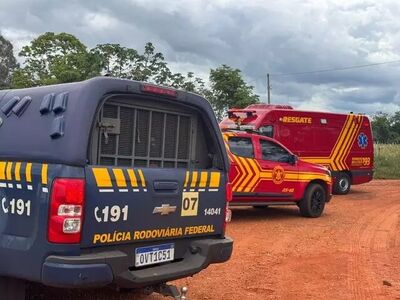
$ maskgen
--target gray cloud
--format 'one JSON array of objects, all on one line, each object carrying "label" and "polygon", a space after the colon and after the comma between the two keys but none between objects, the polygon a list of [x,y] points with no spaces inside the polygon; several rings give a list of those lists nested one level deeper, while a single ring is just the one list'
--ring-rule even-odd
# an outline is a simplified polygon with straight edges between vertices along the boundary
[{"label": "gray cloud", "polygon": [[231,0],[205,1],[191,1],[179,0],[169,3],[159,0],[148,1],[142,0],[75,1],[47,0],[2,0],[0,4],[0,31],[20,47],[33,37],[46,31],[65,31],[74,34],[91,48],[98,43],[115,42],[141,50],[147,41],[153,42],[166,57],[175,71],[186,72],[191,70],[206,77],[208,70],[224,63],[240,69],[248,81],[255,85],[257,91],[265,101],[265,75],[270,72],[273,86],[272,101],[278,103],[290,103],[298,107],[342,111],[356,111],[371,114],[379,110],[391,112],[400,109],[399,64],[328,73],[322,73],[297,76],[275,76],[274,74],[289,73],[381,62],[400,59],[400,2],[387,0],[379,1],[359,0],[347,1],[285,0],[277,2],[251,0],[241,3]]}]

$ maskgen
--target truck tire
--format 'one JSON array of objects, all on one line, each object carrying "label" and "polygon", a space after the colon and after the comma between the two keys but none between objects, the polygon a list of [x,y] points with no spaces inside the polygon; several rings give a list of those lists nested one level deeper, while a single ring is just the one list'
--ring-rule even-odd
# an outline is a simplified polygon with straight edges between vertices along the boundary
[{"label": "truck tire", "polygon": [[342,195],[348,194],[350,190],[351,184],[351,180],[350,176],[346,173],[344,172],[340,172],[336,179],[333,189],[333,193],[335,194]]},{"label": "truck tire", "polygon": [[3,300],[25,300],[26,290],[26,282],[22,280],[6,277],[0,277],[0,299]]},{"label": "truck tire", "polygon": [[326,201],[327,196],[326,191],[323,186],[317,183],[313,183],[308,186],[303,198],[298,204],[300,211],[301,215],[305,217],[314,218],[320,217],[324,209]]}]

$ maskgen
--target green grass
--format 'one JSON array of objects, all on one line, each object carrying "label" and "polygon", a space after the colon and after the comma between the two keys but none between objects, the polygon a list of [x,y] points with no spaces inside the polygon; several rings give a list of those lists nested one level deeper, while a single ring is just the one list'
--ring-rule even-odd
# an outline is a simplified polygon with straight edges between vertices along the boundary
[{"label": "green grass", "polygon": [[400,179],[400,144],[374,144],[375,156],[375,171],[374,178],[379,179]]}]

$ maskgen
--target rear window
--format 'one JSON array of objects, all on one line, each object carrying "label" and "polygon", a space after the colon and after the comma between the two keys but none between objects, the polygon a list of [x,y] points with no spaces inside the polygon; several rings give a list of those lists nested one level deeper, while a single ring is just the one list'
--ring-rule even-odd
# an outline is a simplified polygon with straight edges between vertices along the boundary
[{"label": "rear window", "polygon": [[252,141],[250,138],[238,137],[230,137],[228,141],[230,150],[234,155],[250,158],[254,158],[254,151]]},{"label": "rear window", "polygon": [[173,168],[208,168],[215,167],[217,149],[208,129],[198,113],[193,110],[176,106],[170,106],[160,103],[149,101],[135,101],[124,99],[112,99],[103,106],[99,113],[97,131],[96,163],[100,165]]}]

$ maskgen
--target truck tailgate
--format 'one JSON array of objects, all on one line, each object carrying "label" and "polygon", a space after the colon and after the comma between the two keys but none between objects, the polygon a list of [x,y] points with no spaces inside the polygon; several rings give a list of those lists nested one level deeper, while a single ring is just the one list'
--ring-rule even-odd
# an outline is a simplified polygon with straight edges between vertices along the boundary
[{"label": "truck tailgate", "polygon": [[116,244],[175,239],[186,237],[218,235],[223,234],[224,227],[225,195],[225,174],[217,170],[195,170],[159,168],[135,168],[92,166],[87,166],[86,173],[85,220],[83,226],[82,247],[89,247]]}]

